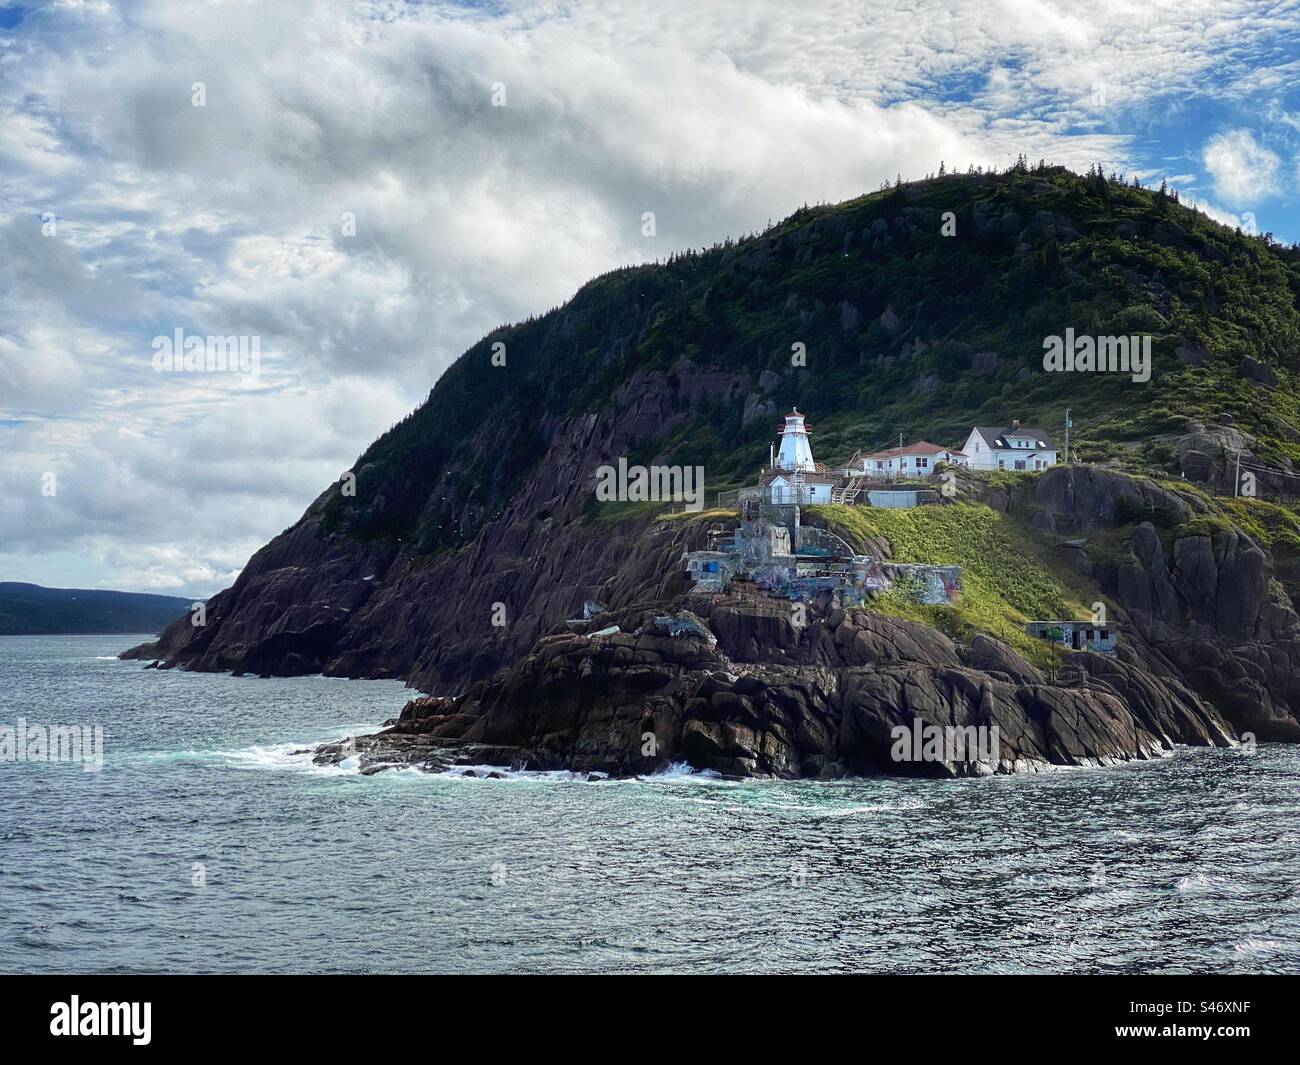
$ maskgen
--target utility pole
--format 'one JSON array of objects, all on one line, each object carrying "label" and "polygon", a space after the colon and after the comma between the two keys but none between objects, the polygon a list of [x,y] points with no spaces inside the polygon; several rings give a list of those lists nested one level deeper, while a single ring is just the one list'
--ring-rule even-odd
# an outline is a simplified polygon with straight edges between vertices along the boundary
[{"label": "utility pole", "polygon": [[1065,416],[1065,445],[1064,449],[1065,455],[1065,462],[1068,466],[1070,460],[1069,455],[1069,441],[1070,429],[1072,425],[1072,421],[1070,417],[1070,409],[1067,408]]}]

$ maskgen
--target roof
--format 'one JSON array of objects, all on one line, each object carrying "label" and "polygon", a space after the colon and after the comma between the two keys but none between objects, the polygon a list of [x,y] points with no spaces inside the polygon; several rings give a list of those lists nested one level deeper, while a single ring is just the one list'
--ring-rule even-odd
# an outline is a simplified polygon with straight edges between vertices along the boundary
[{"label": "roof", "polygon": [[974,431],[979,434],[989,448],[997,450],[1011,449],[1006,439],[1008,434],[1023,437],[1028,437],[1037,441],[1038,447],[1047,450],[1055,450],[1055,446],[1046,430],[1038,427],[985,427],[975,426]]},{"label": "roof", "polygon": [[[793,483],[796,471],[787,470],[780,468],[768,468],[760,478],[760,484],[766,486],[779,477]],[[804,471],[802,475],[802,483],[809,484],[835,484],[838,478],[814,472]]]},{"label": "roof", "polygon": [[870,460],[891,458],[903,456],[916,455],[928,456],[950,451],[926,441],[919,441],[900,448],[896,447],[868,454],[862,457]]}]

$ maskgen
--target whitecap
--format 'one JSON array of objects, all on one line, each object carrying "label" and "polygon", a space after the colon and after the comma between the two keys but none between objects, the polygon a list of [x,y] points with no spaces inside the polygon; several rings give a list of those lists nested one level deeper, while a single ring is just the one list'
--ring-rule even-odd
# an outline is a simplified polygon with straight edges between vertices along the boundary
[{"label": "whitecap", "polygon": [[1281,948],[1281,944],[1274,940],[1266,940],[1250,937],[1245,940],[1234,945],[1234,951],[1240,954],[1265,954],[1278,952]]},{"label": "whitecap", "polygon": [[685,761],[677,761],[638,779],[648,782],[701,783],[736,784],[741,782],[724,778],[720,773],[710,769],[698,770]]},{"label": "whitecap", "polygon": [[1212,878],[1202,873],[1197,873],[1192,875],[1181,877],[1177,883],[1176,888],[1179,892],[1183,893],[1201,890],[1212,886],[1214,882]]}]

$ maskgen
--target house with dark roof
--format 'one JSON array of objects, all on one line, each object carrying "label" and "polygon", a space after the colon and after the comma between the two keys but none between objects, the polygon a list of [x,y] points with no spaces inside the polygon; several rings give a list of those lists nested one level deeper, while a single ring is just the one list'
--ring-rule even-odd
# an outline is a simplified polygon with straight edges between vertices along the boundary
[{"label": "house with dark roof", "polygon": [[1022,426],[1018,420],[1007,427],[973,427],[962,450],[971,469],[991,470],[1040,470],[1058,464],[1058,453],[1050,435],[1043,428]]}]

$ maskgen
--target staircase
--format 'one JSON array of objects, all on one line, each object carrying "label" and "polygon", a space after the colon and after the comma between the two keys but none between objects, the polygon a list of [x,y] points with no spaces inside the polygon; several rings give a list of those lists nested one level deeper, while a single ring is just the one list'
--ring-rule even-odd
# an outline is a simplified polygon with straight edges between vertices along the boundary
[{"label": "staircase", "polygon": [[854,475],[845,487],[832,489],[831,498],[832,503],[854,505],[862,489],[861,485],[865,478],[861,475]]}]

